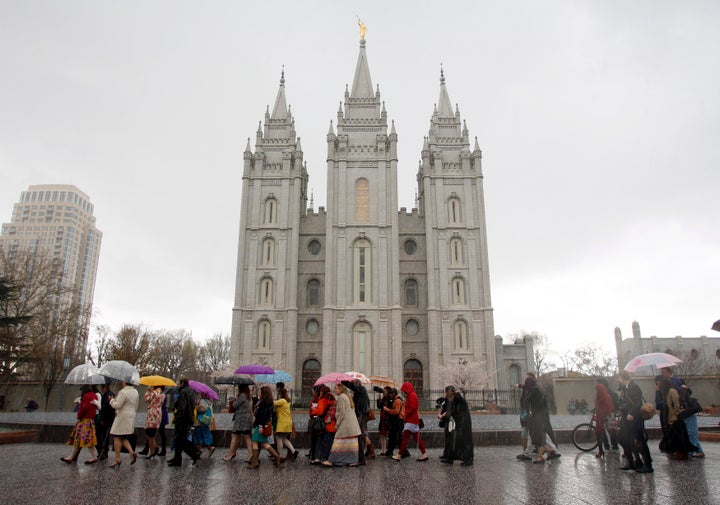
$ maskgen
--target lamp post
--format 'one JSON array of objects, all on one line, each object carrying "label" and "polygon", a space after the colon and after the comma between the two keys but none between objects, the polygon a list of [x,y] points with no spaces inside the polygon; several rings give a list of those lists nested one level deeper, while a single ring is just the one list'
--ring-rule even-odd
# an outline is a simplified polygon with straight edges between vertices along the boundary
[{"label": "lamp post", "polygon": [[59,411],[63,412],[64,408],[64,402],[66,385],[64,381],[67,377],[69,371],[71,360],[71,356],[64,356],[63,361],[63,379],[62,388],[60,393],[59,404]]}]

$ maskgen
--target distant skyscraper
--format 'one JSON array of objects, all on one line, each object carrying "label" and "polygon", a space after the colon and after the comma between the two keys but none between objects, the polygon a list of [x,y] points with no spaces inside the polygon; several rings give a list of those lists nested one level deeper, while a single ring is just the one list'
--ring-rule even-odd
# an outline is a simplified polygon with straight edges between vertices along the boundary
[{"label": "distant skyscraper", "polygon": [[43,251],[52,257],[61,261],[63,270],[63,280],[66,284],[76,286],[72,295],[75,301],[88,308],[92,306],[102,233],[95,226],[94,208],[87,195],[73,185],[34,185],[21,193],[20,201],[14,205],[11,223],[3,223],[0,235],[0,248],[6,252],[14,251]]}]

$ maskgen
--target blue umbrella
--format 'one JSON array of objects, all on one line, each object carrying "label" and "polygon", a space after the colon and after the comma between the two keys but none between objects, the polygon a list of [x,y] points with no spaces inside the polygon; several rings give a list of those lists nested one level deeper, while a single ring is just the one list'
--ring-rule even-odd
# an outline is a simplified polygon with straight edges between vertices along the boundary
[{"label": "blue umbrella", "polygon": [[292,377],[286,372],[280,370],[276,370],[271,374],[258,374],[255,378],[257,383],[267,383],[288,382],[292,382]]}]

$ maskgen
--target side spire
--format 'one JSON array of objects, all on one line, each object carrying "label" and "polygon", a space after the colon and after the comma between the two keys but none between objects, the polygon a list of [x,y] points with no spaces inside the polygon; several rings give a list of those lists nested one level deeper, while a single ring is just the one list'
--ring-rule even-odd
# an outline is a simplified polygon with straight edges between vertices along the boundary
[{"label": "side spire", "polygon": [[288,108],[285,93],[285,86],[284,65],[283,65],[281,74],[280,85],[276,99],[271,116],[272,119],[286,119],[288,114]]}]

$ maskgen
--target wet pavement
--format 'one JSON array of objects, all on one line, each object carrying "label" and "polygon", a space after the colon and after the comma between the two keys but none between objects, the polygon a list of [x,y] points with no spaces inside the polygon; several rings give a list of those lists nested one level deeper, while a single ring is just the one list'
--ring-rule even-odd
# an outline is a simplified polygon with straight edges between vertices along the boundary
[{"label": "wet pavement", "polygon": [[[66,465],[58,459],[69,454],[69,447],[58,444],[14,444],[0,446],[0,502],[13,505],[38,504],[171,505],[228,503],[269,505],[274,504],[352,505],[357,504],[521,504],[720,504],[720,444],[703,442],[707,458],[703,460],[670,461],[653,447],[655,474],[641,474],[619,471],[620,457],[614,454],[599,460],[591,453],[580,453],[571,446],[561,445],[562,457],[543,464],[523,463],[514,457],[520,451],[513,447],[476,447],[474,467],[447,466],[439,462],[440,449],[430,449],[430,462],[421,463],[412,458],[397,462],[383,458],[371,461],[363,468],[328,468],[313,466],[302,456],[275,469],[263,454],[260,470],[247,470],[244,464],[245,450],[239,451],[237,459],[229,463],[222,461],[223,449],[218,449],[211,459],[204,456],[194,467],[187,458],[182,467],[174,468],[157,458],[150,460],[140,459],[131,467],[128,454],[122,454],[123,464],[117,469],[108,469],[106,460],[90,467],[81,463],[90,457],[86,450],[80,454],[80,464]],[[414,457],[418,450],[411,448]]]}]

